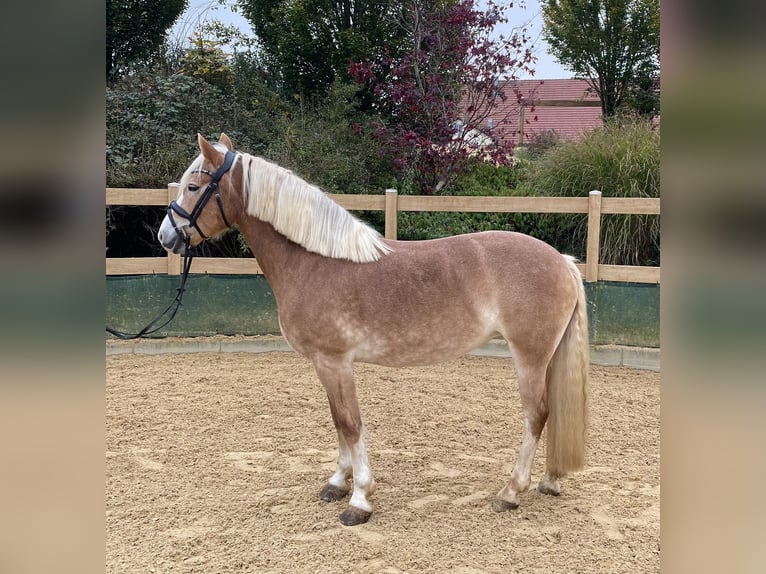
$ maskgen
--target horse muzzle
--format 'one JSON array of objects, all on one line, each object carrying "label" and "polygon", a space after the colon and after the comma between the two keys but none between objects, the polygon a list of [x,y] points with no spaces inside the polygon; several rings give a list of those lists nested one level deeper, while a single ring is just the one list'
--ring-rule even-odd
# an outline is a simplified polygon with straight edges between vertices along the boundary
[{"label": "horse muzzle", "polygon": [[166,216],[161,225],[157,235],[159,242],[166,251],[179,255],[185,255],[186,242],[184,237]]}]

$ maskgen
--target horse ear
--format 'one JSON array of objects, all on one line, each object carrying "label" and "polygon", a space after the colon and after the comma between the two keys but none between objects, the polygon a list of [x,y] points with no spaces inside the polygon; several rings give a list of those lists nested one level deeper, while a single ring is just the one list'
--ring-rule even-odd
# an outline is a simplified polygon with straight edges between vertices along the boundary
[{"label": "horse ear", "polygon": [[198,143],[201,150],[203,156],[212,164],[217,166],[223,162],[220,152],[211,144],[200,134],[198,132]]},{"label": "horse ear", "polygon": [[219,138],[219,143],[223,144],[228,150],[233,150],[233,145],[230,139],[226,134],[222,132]]}]

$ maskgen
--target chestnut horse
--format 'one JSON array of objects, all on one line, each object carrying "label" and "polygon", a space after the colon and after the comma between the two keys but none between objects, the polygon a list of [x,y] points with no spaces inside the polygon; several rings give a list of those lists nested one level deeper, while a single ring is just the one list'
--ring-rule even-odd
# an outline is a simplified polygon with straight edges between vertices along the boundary
[{"label": "chestnut horse", "polygon": [[[424,241],[391,241],[383,238],[313,186],[283,168],[255,156],[233,151],[230,139],[224,133],[215,145],[197,135],[201,152],[182,176],[178,198],[172,202],[157,236],[164,248],[177,254],[236,225],[243,234],[275,294],[282,334],[291,347],[311,361],[327,394],[339,444],[338,467],[319,494],[323,501],[340,501],[350,492],[349,479],[353,479],[353,493],[339,520],[345,525],[365,524],[373,510],[369,498],[375,486],[366,451],[364,427],[353,378],[354,361],[390,366],[426,365],[462,356],[499,333],[507,342],[516,365],[523,412],[523,433],[519,456],[508,483],[497,494],[492,505],[496,512],[517,508],[520,494],[529,488],[532,462],[544,425],[548,423],[546,471],[537,488],[541,493],[559,495],[559,478],[583,466],[586,423],[586,383],[589,363],[586,304],[581,276],[572,259],[539,240],[520,233],[492,231]],[[217,207],[207,202],[215,194]]]}]

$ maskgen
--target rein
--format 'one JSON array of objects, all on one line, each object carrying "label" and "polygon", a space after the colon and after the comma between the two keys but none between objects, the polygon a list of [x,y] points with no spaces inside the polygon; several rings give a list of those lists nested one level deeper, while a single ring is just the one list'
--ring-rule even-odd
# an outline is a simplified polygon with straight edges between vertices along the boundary
[{"label": "rein", "polygon": [[[202,168],[197,171],[207,174],[211,177],[211,181],[203,192],[190,214],[173,200],[166,209],[167,215],[174,229],[184,237],[184,255],[180,285],[176,289],[176,295],[173,301],[154,319],[137,333],[127,333],[107,326],[106,331],[120,339],[126,340],[135,339],[155,333],[170,323],[173,319],[182,305],[182,300],[193,257],[190,244],[190,238],[183,228],[178,226],[173,216],[174,212],[189,221],[189,225],[195,228],[204,240],[208,239],[197,223],[197,219],[213,194],[226,227],[231,227],[226,217],[220,195],[219,184],[221,178],[231,167],[237,154],[229,150],[225,156],[224,162],[218,170],[214,173]],[[156,324],[170,312],[169,316],[161,325]]]},{"label": "rein", "polygon": [[[177,293],[173,301],[160,314],[137,333],[127,333],[107,326],[106,331],[118,338],[124,340],[136,339],[157,332],[171,322],[182,305],[182,300],[185,289],[186,280],[187,280],[193,257],[190,251],[189,237],[185,236],[185,248],[180,285],[176,289]],[[170,314],[166,321],[159,325],[155,326],[168,312]]]}]

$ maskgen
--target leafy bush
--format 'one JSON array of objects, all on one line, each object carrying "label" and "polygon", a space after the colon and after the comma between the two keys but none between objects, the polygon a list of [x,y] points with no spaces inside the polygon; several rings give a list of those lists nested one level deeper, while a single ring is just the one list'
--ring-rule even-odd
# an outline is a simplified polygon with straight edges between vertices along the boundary
[{"label": "leafy bush", "polygon": [[[660,136],[649,121],[632,116],[612,118],[606,125],[587,134],[579,141],[559,144],[541,157],[530,174],[529,186],[537,196],[571,196],[582,197],[592,190],[600,190],[604,197],[659,197]],[[660,234],[659,217],[650,215],[606,215],[602,221],[600,262],[610,264],[641,265],[660,265]],[[571,236],[577,249],[575,255],[582,257],[585,244],[586,217],[560,216],[559,233],[560,237]]]},{"label": "leafy bush", "polygon": [[458,177],[449,195],[474,196],[497,196],[518,195],[518,189],[527,179],[531,165],[529,160],[515,159],[508,166],[496,166],[491,163],[475,160],[469,163],[466,170]]},{"label": "leafy bush", "polygon": [[194,135],[198,132],[208,135],[222,130],[234,110],[221,95],[218,89],[203,80],[180,74],[168,76],[150,74],[139,77],[132,77],[106,90],[106,143],[107,185],[115,187],[163,187],[178,178],[198,151]]},{"label": "leafy bush", "polygon": [[203,79],[208,83],[227,91],[233,80],[234,75],[229,61],[218,41],[205,38],[199,34],[194,34],[191,39],[192,45],[181,59],[181,66],[179,73]]},{"label": "leafy bush", "polygon": [[557,146],[561,143],[561,139],[558,133],[554,130],[549,129],[533,134],[531,137],[529,142],[525,147],[530,158],[538,158],[544,154]]},{"label": "leafy bush", "polygon": [[[456,234],[492,230],[520,231],[547,240],[550,234],[548,218],[537,214],[519,213],[443,212],[401,212],[398,217],[398,235],[400,239],[413,240],[437,238]],[[497,167],[491,164],[475,160],[460,175],[451,189],[451,195],[464,196],[511,196],[526,195],[527,191],[524,186],[532,165],[528,160],[516,160],[509,165]]]},{"label": "leafy bush", "polygon": [[284,167],[291,169],[298,175],[329,193],[381,194],[387,186],[392,171],[389,160],[380,154],[380,145],[373,141],[371,136],[372,126],[369,117],[359,110],[356,98],[356,88],[352,85],[335,83],[326,96],[312,99],[297,99],[294,107],[281,117],[276,131],[279,135],[270,144],[264,155]]}]

